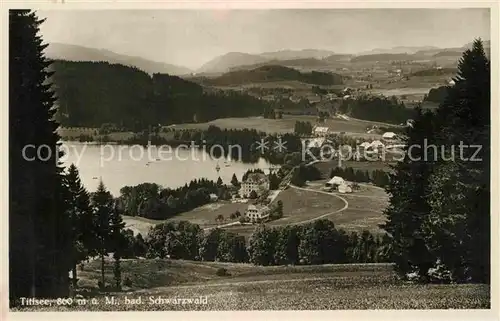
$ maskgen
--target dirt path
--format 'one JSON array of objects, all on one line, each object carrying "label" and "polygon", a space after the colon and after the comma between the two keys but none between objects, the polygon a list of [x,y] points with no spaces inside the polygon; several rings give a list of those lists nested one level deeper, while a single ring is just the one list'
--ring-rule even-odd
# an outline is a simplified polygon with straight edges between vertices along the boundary
[{"label": "dirt path", "polygon": [[[323,194],[329,195],[338,198],[344,202],[344,206],[340,209],[330,212],[324,214],[314,218],[305,220],[302,221],[289,224],[289,223],[284,225],[295,225],[307,223],[338,213],[347,210],[349,206],[348,201],[344,198],[336,194],[334,194],[323,191],[311,189],[298,187],[290,184],[289,186],[294,189]],[[278,225],[273,225],[276,226],[280,226]]]}]

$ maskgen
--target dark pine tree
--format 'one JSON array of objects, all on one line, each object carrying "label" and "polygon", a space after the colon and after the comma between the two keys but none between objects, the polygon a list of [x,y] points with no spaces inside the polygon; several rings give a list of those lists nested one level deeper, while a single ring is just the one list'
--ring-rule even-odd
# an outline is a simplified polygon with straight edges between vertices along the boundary
[{"label": "dark pine tree", "polygon": [[102,181],[100,181],[96,192],[92,194],[91,203],[92,203],[94,218],[93,222],[94,230],[97,240],[97,251],[101,259],[101,277],[100,286],[103,290],[105,287],[104,269],[105,261],[105,257],[110,251],[110,244],[112,244],[112,223],[113,213],[115,210],[115,204],[112,196],[109,191],[107,191]]},{"label": "dark pine tree", "polygon": [[[435,261],[426,246],[425,237],[422,230],[422,222],[429,213],[430,209],[427,199],[428,179],[432,171],[433,159],[433,153],[429,148],[427,158],[424,147],[425,138],[432,142],[433,128],[433,115],[429,112],[423,113],[417,109],[417,115],[413,128],[407,128],[405,158],[394,166],[394,174],[391,174],[390,181],[386,189],[390,197],[390,203],[385,212],[388,221],[382,226],[392,238],[392,247],[397,271],[402,275],[412,272],[416,272],[425,279],[428,270]],[[420,146],[420,148],[411,148],[411,146]]]},{"label": "dark pine tree", "polygon": [[234,173],[231,180],[231,184],[235,187],[238,187],[239,186],[239,182],[235,174]]},{"label": "dark pine tree", "polygon": [[[436,145],[446,146],[446,159],[441,159],[435,172],[430,181],[429,198],[431,213],[425,225],[428,246],[450,272],[455,281],[468,281],[490,283],[490,112],[490,64],[480,40],[475,40],[472,49],[465,51],[459,62],[457,75],[454,86],[448,87],[446,97],[437,112],[436,126],[439,130],[436,139]],[[459,151],[460,144],[470,146]],[[455,145],[455,155],[451,153]]]},{"label": "dark pine tree", "polygon": [[121,269],[120,262],[124,252],[127,250],[124,240],[123,230],[125,226],[122,216],[118,208],[117,202],[115,202],[111,213],[110,222],[110,239],[109,250],[113,250],[114,265],[113,270],[114,274],[115,286],[117,290],[121,290]]},{"label": "dark pine tree", "polygon": [[[44,21],[38,19],[34,13],[27,10],[9,10],[9,193],[10,197],[9,220],[9,292],[12,305],[18,297],[63,297],[69,294],[69,279],[71,242],[68,236],[68,221],[66,216],[63,196],[62,169],[57,161],[61,155],[58,142],[60,138],[56,131],[58,125],[53,119],[55,111],[53,108],[55,99],[48,80],[51,75],[47,70],[51,62],[44,57],[43,51],[47,46],[38,34],[40,25]],[[40,147],[40,158],[35,154]]]},{"label": "dark pine tree", "polygon": [[73,286],[75,289],[77,285],[77,264],[91,256],[95,255],[95,239],[93,231],[92,212],[90,205],[90,196],[81,183],[78,170],[73,163],[68,169],[65,179],[67,210],[70,223],[70,236],[72,244],[71,262],[72,266]]}]

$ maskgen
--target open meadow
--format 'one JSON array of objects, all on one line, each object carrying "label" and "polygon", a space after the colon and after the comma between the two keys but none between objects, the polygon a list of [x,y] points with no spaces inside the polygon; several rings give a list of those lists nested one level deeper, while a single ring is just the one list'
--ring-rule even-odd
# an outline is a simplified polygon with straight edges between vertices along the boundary
[{"label": "open meadow", "polygon": [[[24,311],[124,311],[183,310],[283,310],[398,309],[469,309],[490,307],[490,290],[488,285],[480,284],[442,285],[433,284],[421,285],[406,283],[398,279],[392,269],[391,264],[354,264],[262,267],[245,264],[175,260],[166,259],[160,260],[135,259],[122,261],[122,276],[131,282],[119,292],[108,291],[101,294],[97,289],[97,281],[100,276],[100,261],[89,262],[80,273],[79,288],[76,292],[84,296],[80,304],[24,307],[16,309]],[[113,267],[111,259],[105,261],[105,278],[107,285],[113,281]],[[227,271],[226,276],[217,276],[216,271],[224,267]],[[114,304],[106,303],[106,298],[114,300]],[[96,304],[91,304],[92,297]],[[159,297],[165,300],[160,302]]]},{"label": "open meadow", "polygon": [[[171,128],[178,129],[206,129],[211,125],[226,129],[239,129],[243,128],[272,133],[293,133],[296,121],[307,121],[314,125],[317,121],[317,116],[295,115],[283,115],[283,119],[269,119],[261,117],[233,118],[223,118],[204,123],[189,123],[172,125]],[[395,126],[390,124],[356,119],[345,120],[341,119],[327,119],[319,126],[324,126],[329,128],[331,132],[336,133],[359,134],[365,137],[367,127],[375,125],[380,126]],[[379,137],[380,135],[369,134],[370,137]]]},{"label": "open meadow", "polygon": [[[380,233],[378,225],[384,222],[383,211],[387,205],[388,197],[383,189],[369,185],[360,184],[360,189],[351,194],[329,193],[320,190],[326,180],[310,182],[305,188],[291,187],[279,193],[274,202],[281,200],[283,204],[283,217],[265,224],[272,227],[309,223],[318,219],[330,219],[338,228],[342,228],[348,231],[355,231],[360,232],[364,230]],[[241,203],[219,202],[209,204],[175,216],[166,220],[152,220],[139,217],[124,216],[126,227],[132,229],[136,233],[140,232],[145,237],[150,227],[168,221],[179,221],[184,220],[199,225],[203,229],[212,228],[218,225],[224,225],[234,221],[229,220],[229,215],[237,210],[243,215],[248,205]],[[252,233],[257,225],[241,225],[237,223],[233,225],[221,227],[229,231],[237,233],[248,238]],[[223,215],[226,220],[219,223],[215,220],[218,215]]]}]

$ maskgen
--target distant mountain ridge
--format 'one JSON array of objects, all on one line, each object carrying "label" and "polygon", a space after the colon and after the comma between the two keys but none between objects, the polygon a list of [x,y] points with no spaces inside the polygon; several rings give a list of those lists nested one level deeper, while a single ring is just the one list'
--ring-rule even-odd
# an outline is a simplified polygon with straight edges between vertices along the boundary
[{"label": "distant mountain ridge", "polygon": [[[274,64],[285,65],[284,61],[288,61],[288,65],[293,66],[297,66],[297,60],[304,59],[311,61],[316,60],[316,65],[318,64],[317,61],[335,54],[334,51],[313,49],[304,49],[302,50],[283,50],[271,52],[266,52],[258,54],[252,54],[237,52],[231,52],[214,58],[195,71],[198,73],[224,73],[236,69],[248,69],[253,68],[267,64]],[[291,62],[295,60],[295,64]]]},{"label": "distant mountain ridge", "polygon": [[385,54],[402,54],[406,53],[409,54],[413,54],[419,51],[430,50],[443,50],[439,48],[434,46],[395,46],[397,47],[387,48],[376,48],[368,51],[364,51],[357,54],[360,56],[364,55]]},{"label": "distant mountain ridge", "polygon": [[280,60],[275,59],[271,60],[267,60],[261,63],[250,65],[246,65],[230,68],[230,71],[245,70],[249,70],[258,68],[263,66],[270,65],[289,67],[318,68],[324,67],[329,65],[324,61],[319,59],[313,58],[296,58],[298,59]]},{"label": "distant mountain ridge", "polygon": [[318,59],[322,59],[329,56],[336,54],[332,51],[328,50],[306,49],[300,50],[283,50],[272,52],[268,52],[260,53],[259,56],[271,59],[282,60],[305,59],[309,58]]},{"label": "distant mountain ridge", "polygon": [[[346,63],[400,60],[452,59],[461,56],[464,50],[470,48],[471,42],[460,47],[452,48],[440,48],[433,46],[399,46],[391,48],[379,48],[356,54],[339,54],[329,50],[316,49],[284,50],[254,54],[239,52],[231,52],[215,57],[194,71],[188,68],[165,63],[148,60],[143,58],[119,54],[112,51],[58,43],[51,43],[45,51],[48,58],[72,61],[101,61],[135,67],[150,74],[159,73],[188,77],[216,77],[231,71],[249,70],[268,65],[277,65],[305,71],[316,70],[330,70],[341,67]],[[483,43],[488,57],[490,54],[490,41],[486,39]]]},{"label": "distant mountain ridge", "polygon": [[167,73],[173,75],[185,75],[193,72],[188,68],[160,62],[152,61],[144,58],[119,54],[108,50],[92,48],[82,46],[59,43],[50,43],[48,47],[45,50],[45,54],[48,58],[56,60],[79,61],[101,61],[135,67],[149,74],[158,73]]}]

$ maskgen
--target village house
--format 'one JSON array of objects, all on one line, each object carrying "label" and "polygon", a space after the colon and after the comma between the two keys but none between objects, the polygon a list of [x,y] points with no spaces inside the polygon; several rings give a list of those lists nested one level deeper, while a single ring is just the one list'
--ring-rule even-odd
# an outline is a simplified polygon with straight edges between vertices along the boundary
[{"label": "village house", "polygon": [[313,130],[314,135],[319,137],[323,137],[327,135],[328,135],[329,131],[329,127],[315,126]]},{"label": "village house", "polygon": [[338,187],[338,192],[341,193],[352,193],[352,188],[348,185],[344,183],[345,184],[340,184]]},{"label": "village house", "polygon": [[277,100],[277,97],[274,95],[267,95],[262,97],[259,99],[266,101],[273,101]]},{"label": "village house", "polygon": [[395,139],[397,135],[393,132],[385,132],[382,136],[382,138],[386,141],[391,141]]},{"label": "village house", "polygon": [[343,178],[338,176],[335,176],[329,180],[325,185],[323,189],[324,190],[331,191],[335,189],[339,192],[342,193],[351,193],[353,189],[349,185]]},{"label": "village house", "polygon": [[269,181],[268,177],[264,174],[260,173],[252,173],[248,175],[246,180],[241,183],[241,187],[239,191],[241,197],[245,198],[249,197],[252,191],[256,192],[257,196],[260,196],[264,192],[269,190]]},{"label": "village house", "polygon": [[309,95],[308,97],[307,95],[307,100],[308,100],[310,104],[315,104],[321,102],[321,97],[318,95]]},{"label": "village house", "polygon": [[318,148],[322,146],[325,142],[326,139],[322,137],[318,137],[320,138],[315,138],[309,139],[305,141],[305,146],[307,147],[314,148]]},{"label": "village house", "polygon": [[371,147],[371,143],[367,142],[364,142],[359,145],[361,148],[361,149],[365,150],[370,148]]},{"label": "village house", "polygon": [[259,220],[263,220],[268,218],[270,215],[270,209],[269,207],[264,205],[256,204],[255,205],[251,204],[252,205],[249,205],[245,213],[245,216],[252,222]]},{"label": "village house", "polygon": [[329,180],[325,185],[327,186],[331,186],[345,184],[345,180],[341,177],[337,176],[335,176]]},{"label": "village house", "polygon": [[212,193],[210,195],[209,193],[210,201],[213,202],[217,202],[218,200],[218,196],[216,194]]},{"label": "village house", "polygon": [[385,146],[380,140],[373,140],[375,141],[371,142],[371,148],[373,148],[375,150],[382,148]]}]

